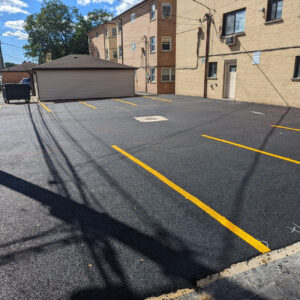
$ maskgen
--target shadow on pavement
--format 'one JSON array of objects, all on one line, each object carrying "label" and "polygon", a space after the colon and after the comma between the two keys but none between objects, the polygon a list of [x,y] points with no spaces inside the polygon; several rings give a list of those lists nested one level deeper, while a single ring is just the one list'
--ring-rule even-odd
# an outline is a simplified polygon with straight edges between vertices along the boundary
[{"label": "shadow on pavement", "polygon": [[[67,152],[59,142],[40,109],[39,105],[35,116],[32,111],[28,104],[28,114],[45,161],[52,176],[52,182],[56,183],[57,193],[46,189],[28,181],[0,170],[0,184],[44,205],[49,208],[50,215],[62,221],[71,227],[71,235],[55,241],[14,251],[6,255],[0,256],[1,265],[7,264],[25,254],[29,255],[43,251],[46,247],[54,251],[63,245],[85,243],[94,260],[99,276],[104,280],[95,287],[75,290],[69,299],[141,299],[150,295],[137,293],[125,272],[120,262],[117,248],[113,245],[112,240],[119,242],[135,252],[145,257],[160,269],[163,274],[172,282],[173,288],[191,287],[200,276],[206,276],[216,271],[198,263],[193,251],[186,247],[185,243],[165,230],[148,217],[146,212],[142,212],[143,216],[151,226],[157,229],[154,235],[147,234],[110,216],[101,205],[101,199],[97,198],[88,188],[72,164]],[[129,202],[137,203],[100,164],[95,161],[63,126],[59,125],[59,120],[50,119],[51,126],[56,126],[82,155],[89,159],[97,173],[115,190],[125,199]],[[59,167],[63,168],[70,174],[71,180],[76,187],[83,203],[79,203],[72,199],[71,193],[59,171]],[[54,228],[43,233],[16,241],[0,245],[2,247],[31,240],[36,240],[46,235],[55,233],[60,228]],[[97,204],[100,212],[91,206]],[[142,275],[135,273],[136,279]],[[60,160],[54,153],[60,154]],[[227,241],[224,241],[224,245],[228,246]],[[167,291],[152,291],[162,293]]]}]

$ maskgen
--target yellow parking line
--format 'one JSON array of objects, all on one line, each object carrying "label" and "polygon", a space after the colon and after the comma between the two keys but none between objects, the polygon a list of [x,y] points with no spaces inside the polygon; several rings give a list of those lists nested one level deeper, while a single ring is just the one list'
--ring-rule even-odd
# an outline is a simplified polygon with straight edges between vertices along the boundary
[{"label": "yellow parking line", "polygon": [[130,102],[125,101],[118,99],[114,99],[116,98],[112,99],[110,100],[112,100],[124,103],[134,106],[137,106],[137,104]]},{"label": "yellow parking line", "polygon": [[43,107],[49,112],[51,112],[51,110],[45,105],[46,104],[40,103],[42,106]]},{"label": "yellow parking line", "polygon": [[143,168],[180,194],[186,199],[190,201],[200,208],[217,221],[242,239],[247,243],[262,253],[270,252],[270,249],[261,242],[256,239],[228,220],[210,207],[174,183],[168,179],[163,175],[150,167],[130,154],[113,144],[113,148],[138,165]]},{"label": "yellow parking line", "polygon": [[238,147],[246,149],[252,151],[256,152],[273,157],[290,162],[297,164],[300,164],[300,161],[295,160],[285,157],[270,153],[264,151],[249,147],[239,144],[225,140],[224,140],[217,138],[205,135],[202,135],[203,137],[218,141],[232,145]]},{"label": "yellow parking line", "polygon": [[274,125],[271,125],[271,127],[281,128],[284,129],[296,131],[300,131],[300,129],[287,127]]},{"label": "yellow parking line", "polygon": [[94,109],[96,109],[98,108],[94,106],[82,101],[78,101],[81,103]]},{"label": "yellow parking line", "polygon": [[173,100],[165,99],[156,97],[142,96],[145,98],[156,100],[158,100],[168,102],[173,102]]}]

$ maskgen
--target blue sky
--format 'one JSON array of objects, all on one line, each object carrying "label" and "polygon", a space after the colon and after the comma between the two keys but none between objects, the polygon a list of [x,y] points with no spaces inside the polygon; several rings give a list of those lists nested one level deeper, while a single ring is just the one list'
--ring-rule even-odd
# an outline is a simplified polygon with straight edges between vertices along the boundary
[{"label": "blue sky", "polygon": [[[42,0],[0,0],[0,37],[2,44],[2,50],[5,63],[6,62],[22,63],[26,59],[22,47],[26,42],[26,33],[23,29],[24,21],[28,15],[41,11],[40,10]],[[101,8],[113,13],[116,15],[127,9],[131,6],[142,1],[140,0],[68,0],[70,1],[63,0],[64,3],[68,5],[77,7],[84,16],[95,8],[99,9]]]}]

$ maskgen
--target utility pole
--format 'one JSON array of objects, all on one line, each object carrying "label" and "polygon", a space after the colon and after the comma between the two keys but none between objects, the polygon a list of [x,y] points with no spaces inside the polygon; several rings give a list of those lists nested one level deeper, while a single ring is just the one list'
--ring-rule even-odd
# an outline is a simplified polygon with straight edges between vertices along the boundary
[{"label": "utility pole", "polygon": [[2,51],[1,40],[0,43],[0,70],[5,68],[4,60],[3,59]]},{"label": "utility pole", "polygon": [[205,17],[207,22],[206,41],[206,45],[205,62],[204,81],[204,90],[203,97],[206,98],[207,98],[207,80],[209,63],[210,47],[210,36],[211,26],[212,16],[210,12],[206,14],[205,13]]},{"label": "utility pole", "polygon": [[210,47],[210,37],[211,25],[212,19],[211,8],[206,5],[202,3],[198,0],[192,0],[196,3],[207,9],[209,12],[205,14],[205,19],[203,20],[207,21],[206,40],[205,62],[204,81],[204,88],[203,97],[206,98],[207,98],[207,80],[209,63]]}]

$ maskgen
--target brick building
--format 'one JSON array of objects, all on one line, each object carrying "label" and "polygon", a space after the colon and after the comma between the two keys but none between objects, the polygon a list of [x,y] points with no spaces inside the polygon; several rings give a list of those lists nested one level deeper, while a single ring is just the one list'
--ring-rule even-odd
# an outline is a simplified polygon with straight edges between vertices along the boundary
[{"label": "brick building", "polygon": [[93,29],[88,33],[90,54],[103,59],[107,59],[138,68],[135,75],[135,90],[141,92],[160,93],[175,93],[175,64],[176,42],[176,0],[145,0],[119,15],[110,22],[99,26]]},{"label": "brick building", "polygon": [[23,64],[12,66],[12,67],[0,70],[0,71],[2,74],[2,84],[9,83],[19,83],[23,78],[27,78],[31,77],[32,73],[32,69],[37,66],[37,64],[31,63],[23,63]]},{"label": "brick building", "polygon": [[[220,1],[208,0],[202,0],[198,3],[191,0],[178,0],[177,5],[177,34],[176,57],[176,93],[186,95],[205,96],[209,98],[220,99],[226,98],[241,101],[264,103],[269,104],[300,107],[300,1],[290,0],[224,0]],[[189,23],[182,18],[190,18]]]}]

